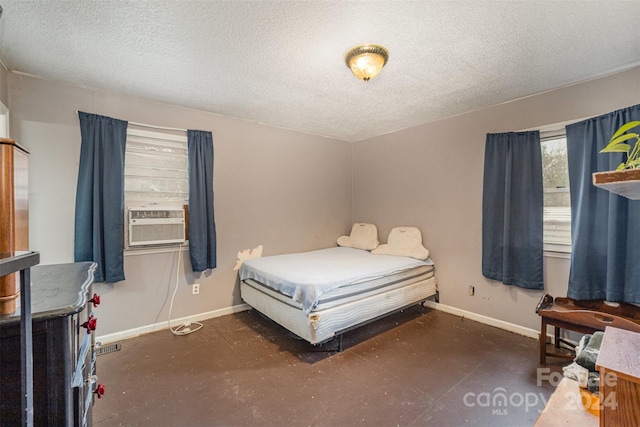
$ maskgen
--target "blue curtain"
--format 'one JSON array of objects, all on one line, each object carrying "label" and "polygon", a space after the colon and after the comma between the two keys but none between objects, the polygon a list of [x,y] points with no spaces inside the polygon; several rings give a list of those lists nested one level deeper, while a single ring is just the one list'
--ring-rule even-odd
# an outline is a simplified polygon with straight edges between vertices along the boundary
[{"label": "blue curtain", "polygon": [[81,132],[81,148],[76,198],[75,219],[74,258],[76,262],[93,261],[98,264],[95,274],[95,281],[116,282],[125,279],[123,265],[124,223],[124,165],[127,122],[107,117],[82,112],[78,112]]},{"label": "blue curtain", "polygon": [[213,207],[213,138],[211,132],[194,130],[187,130],[188,142],[189,188],[189,207],[188,211],[189,227],[189,246],[192,270],[198,272],[215,268],[217,263],[216,246],[216,232]]},{"label": "blue curtain", "polygon": [[640,201],[633,201],[592,185],[592,172],[613,170],[626,159],[624,153],[599,153],[619,127],[629,121],[640,120],[640,105],[634,106],[567,126],[567,143],[572,212],[572,253],[568,291],[568,297],[581,300],[602,299],[640,304]]},{"label": "blue curtain", "polygon": [[539,131],[513,133],[487,134],[486,138],[483,189],[482,236],[482,273],[487,278],[523,288],[540,290],[544,289],[543,280],[543,193],[541,149]]}]

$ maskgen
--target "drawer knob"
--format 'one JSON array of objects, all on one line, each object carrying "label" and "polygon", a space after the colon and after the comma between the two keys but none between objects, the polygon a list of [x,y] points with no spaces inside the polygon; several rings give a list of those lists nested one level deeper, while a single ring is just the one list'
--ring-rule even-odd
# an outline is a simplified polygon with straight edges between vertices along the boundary
[{"label": "drawer knob", "polygon": [[105,385],[103,384],[98,384],[94,392],[95,393],[97,394],[98,398],[101,398],[105,393]]},{"label": "drawer knob", "polygon": [[97,323],[97,318],[93,317],[93,315],[90,315],[87,321],[82,324],[81,326],[87,329],[87,333],[90,334],[91,332],[92,331],[96,329]]},{"label": "drawer knob", "polygon": [[100,303],[100,297],[99,295],[94,293],[93,298],[89,300],[89,302],[94,304],[94,307],[97,307]]}]

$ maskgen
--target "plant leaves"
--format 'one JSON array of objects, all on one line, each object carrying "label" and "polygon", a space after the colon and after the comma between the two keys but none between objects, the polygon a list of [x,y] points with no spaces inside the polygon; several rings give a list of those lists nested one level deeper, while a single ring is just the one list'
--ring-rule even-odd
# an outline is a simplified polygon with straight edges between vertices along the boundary
[{"label": "plant leaves", "polygon": [[631,148],[632,147],[628,144],[622,144],[618,141],[609,144],[599,152],[601,153],[612,152],[624,152],[628,154]]},{"label": "plant leaves", "polygon": [[620,164],[616,169],[616,171],[624,170],[625,168],[625,164],[624,162]]},{"label": "plant leaves", "polygon": [[629,144],[622,144],[622,142],[632,139],[640,139],[638,134],[634,133],[622,135],[614,139],[614,138],[611,139],[606,147],[600,151],[600,153],[607,152],[629,152],[630,148],[631,148]]},{"label": "plant leaves", "polygon": [[622,135],[614,139],[610,140],[610,143],[616,143],[624,141],[635,138],[640,139],[638,134],[636,133],[627,133],[629,134]]},{"label": "plant leaves", "polygon": [[618,129],[611,138],[610,142],[628,130],[640,125],[640,121],[632,121],[625,124]]}]

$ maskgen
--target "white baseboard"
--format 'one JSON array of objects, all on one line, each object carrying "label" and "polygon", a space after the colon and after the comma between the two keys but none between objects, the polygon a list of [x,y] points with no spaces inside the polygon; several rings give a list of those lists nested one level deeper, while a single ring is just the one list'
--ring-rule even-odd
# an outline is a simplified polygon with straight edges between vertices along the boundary
[{"label": "white baseboard", "polygon": [[521,335],[538,340],[540,333],[536,330],[511,323],[486,316],[461,309],[427,300],[425,306],[451,314],[502,329]]},{"label": "white baseboard", "polygon": [[[443,304],[428,300],[425,304],[428,307],[505,330],[535,339],[539,339],[539,331],[535,330],[511,323]],[[166,321],[101,336],[96,336],[96,341],[106,344],[139,336],[145,334],[162,330],[168,329],[168,325]],[[199,314],[171,320],[173,327],[182,324],[206,320],[251,309],[248,304],[240,304],[238,305]]]},{"label": "white baseboard", "polygon": [[[101,336],[96,336],[96,340],[104,344],[112,343],[122,340],[136,337],[145,334],[162,330],[168,329],[168,325],[167,320],[159,323],[144,326]],[[230,307],[216,310],[176,319],[171,320],[172,327],[176,327],[182,324],[207,320],[213,318],[248,310],[251,308],[248,304],[241,304]]]}]

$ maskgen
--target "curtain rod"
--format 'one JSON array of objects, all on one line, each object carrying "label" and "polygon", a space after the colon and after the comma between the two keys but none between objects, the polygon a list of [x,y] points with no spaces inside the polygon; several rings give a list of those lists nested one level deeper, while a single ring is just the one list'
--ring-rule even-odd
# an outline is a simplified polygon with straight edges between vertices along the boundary
[{"label": "curtain rod", "polygon": [[[128,123],[132,125],[137,126],[151,128],[164,130],[175,131],[185,132],[186,134],[187,130],[185,129],[175,128],[162,126],[158,126],[145,124],[134,122],[129,121]],[[79,110],[76,110],[76,113],[79,113]]]}]

